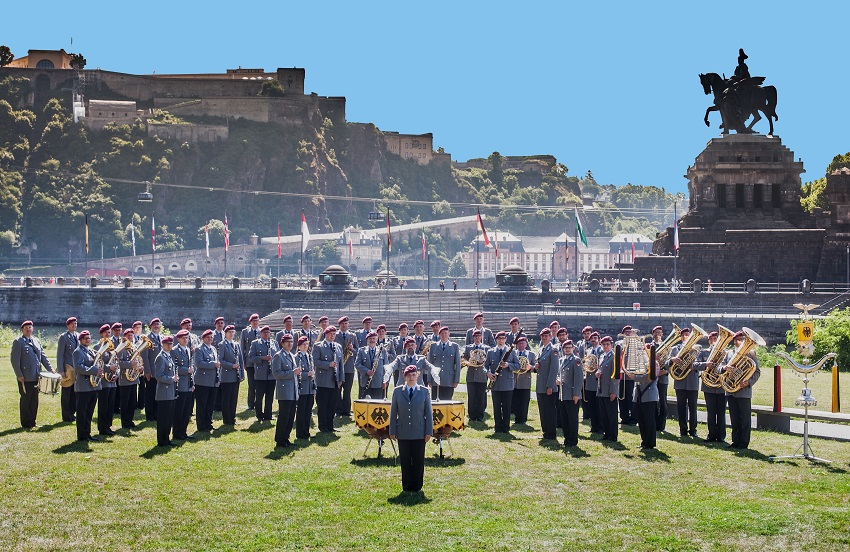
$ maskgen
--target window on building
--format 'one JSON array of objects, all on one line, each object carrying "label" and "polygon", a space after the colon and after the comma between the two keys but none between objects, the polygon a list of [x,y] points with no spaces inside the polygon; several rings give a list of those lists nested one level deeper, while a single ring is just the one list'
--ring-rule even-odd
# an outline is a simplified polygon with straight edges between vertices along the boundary
[{"label": "window on building", "polygon": [[738,209],[743,209],[745,206],[745,187],[743,183],[736,183],[735,186],[735,207]]},{"label": "window on building", "polygon": [[719,208],[726,208],[726,187],[722,184],[717,184],[716,187],[717,204]]},{"label": "window on building", "polygon": [[52,69],[55,67],[54,66],[53,62],[48,59],[42,59],[37,63],[36,68],[39,69]]}]

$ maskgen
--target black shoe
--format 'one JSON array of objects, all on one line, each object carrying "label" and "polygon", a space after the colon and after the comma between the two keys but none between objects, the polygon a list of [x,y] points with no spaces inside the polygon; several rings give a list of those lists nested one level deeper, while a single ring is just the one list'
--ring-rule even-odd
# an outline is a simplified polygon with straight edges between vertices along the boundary
[{"label": "black shoe", "polygon": [[109,436],[113,436],[115,435],[115,431],[110,429],[103,433],[103,435]]},{"label": "black shoe", "polygon": [[680,432],[680,438],[685,438],[689,435],[688,434],[687,432]]},{"label": "black shoe", "polygon": [[75,422],[75,418],[63,418],[62,422]]},{"label": "black shoe", "polygon": [[707,437],[701,440],[705,443],[712,442],[716,441],[717,440],[713,438],[709,438]]},{"label": "black shoe", "polygon": [[698,435],[696,430],[694,430],[687,433],[694,438],[698,438]]},{"label": "black shoe", "polygon": [[94,442],[101,442],[102,440],[101,438],[94,436],[90,436],[86,439],[89,441]]},{"label": "black shoe", "polygon": [[738,449],[740,447],[735,443],[730,443],[726,445],[726,448],[734,449]]}]

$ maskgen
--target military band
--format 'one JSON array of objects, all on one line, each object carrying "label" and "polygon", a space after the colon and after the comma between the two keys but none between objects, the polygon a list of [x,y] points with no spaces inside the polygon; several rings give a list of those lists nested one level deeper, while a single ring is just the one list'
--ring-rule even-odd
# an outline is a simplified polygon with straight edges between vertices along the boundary
[{"label": "military band", "polygon": [[[539,347],[532,349],[515,316],[508,321],[509,331],[492,331],[483,326],[483,313],[478,313],[468,334],[470,343],[462,347],[451,339],[450,329],[435,320],[433,336],[425,336],[423,320],[416,320],[411,334],[406,323],[400,323],[397,337],[387,336],[384,323],[372,330],[373,317],[364,317],[362,331],[351,332],[347,315],[339,318],[340,328],[329,326],[327,316],[318,319],[322,334],[313,328],[310,315],[302,315],[300,329],[291,330],[292,316],[285,317],[279,347],[269,326],[259,327],[259,315],[251,315],[240,335],[219,316],[198,340],[187,317],[174,337],[164,334],[160,318],[150,320],[150,348],[144,349],[140,321],[124,331],[120,322],[100,326],[101,340],[94,344],[88,331],[77,334],[77,318],[68,317],[65,331],[58,336],[56,361],[63,383],[60,410],[63,421],[76,420],[78,441],[100,440],[90,434],[96,408],[99,435],[110,436],[116,392],[122,429],[135,429],[136,391],[141,380],[147,383],[145,417],[157,422],[159,446],[193,437],[187,433],[195,403],[197,432],[212,431],[215,391],[220,388],[223,424],[236,427],[239,386],[253,371],[254,408],[258,421],[272,421],[274,396],[278,405],[275,445],[288,448],[293,428],[297,439],[309,439],[315,402],[319,433],[334,433],[334,417],[347,415],[345,387],[357,375],[361,398],[394,399],[395,391],[388,392],[392,380],[399,389],[404,381],[440,400],[452,400],[465,371],[469,421],[484,423],[490,388],[495,433],[509,433],[513,412],[515,425],[526,423],[531,390],[534,386],[543,440],[555,440],[560,417],[565,448],[579,445],[580,409],[584,410],[590,436],[600,432],[603,440],[617,441],[619,423],[629,424],[633,413],[639,425],[642,449],[655,449],[659,420],[666,420],[664,383],[670,370],[694,359],[687,374],[674,381],[680,437],[697,437],[697,396],[701,381],[709,418],[706,442],[725,442],[726,404],[731,420],[733,449],[749,447],[752,387],[760,377],[758,361],[745,332],[727,333],[735,348],[712,353],[719,334],[711,331],[706,347],[693,346],[693,356],[680,358],[691,328],[676,329],[682,343],[671,347],[668,359],[645,372],[630,372],[630,355],[643,354],[663,346],[664,327],[656,326],[646,350],[622,347],[619,357],[613,339],[584,326],[581,340],[574,346],[566,329],[554,321],[539,333]],[[33,331],[32,321],[26,321],[12,347],[12,365],[19,383],[22,428],[34,427],[37,413],[39,371],[54,371]],[[734,388],[706,384],[705,373],[720,381],[728,371],[740,370],[743,357],[755,371]],[[132,378],[135,355],[143,359],[143,378]],[[74,410],[69,412],[70,388],[63,385],[73,380]],[[620,346],[637,332],[626,325]],[[413,367],[415,379],[402,377],[407,367]],[[495,346],[484,343],[489,331]],[[624,400],[631,387],[631,401]]]}]

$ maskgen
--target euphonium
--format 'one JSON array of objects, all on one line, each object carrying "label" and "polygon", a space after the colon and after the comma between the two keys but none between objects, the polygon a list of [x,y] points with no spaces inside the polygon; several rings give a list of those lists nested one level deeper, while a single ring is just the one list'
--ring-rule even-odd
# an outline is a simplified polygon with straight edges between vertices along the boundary
[{"label": "euphonium", "polygon": [[90,386],[95,387],[99,385],[103,376],[107,369],[107,367],[102,357],[106,353],[111,351],[114,349],[114,345],[109,337],[100,339],[99,347],[95,354],[93,365],[101,371],[103,375],[93,375],[89,376]]},{"label": "euphonium", "polygon": [[734,332],[722,325],[718,324],[718,338],[714,345],[711,349],[706,363],[710,363],[714,365],[712,368],[703,370],[700,375],[704,385],[711,388],[720,388],[722,374],[717,369],[721,364],[725,357],[727,345],[731,342],[734,336]]},{"label": "euphonium", "polygon": [[531,368],[528,361],[528,358],[524,356],[518,356],[519,366],[519,370],[514,375],[521,375],[525,374],[529,372]]},{"label": "euphonium", "polygon": [[694,360],[699,352],[696,348],[696,345],[702,338],[707,336],[707,332],[694,323],[691,322],[692,330],[688,338],[682,346],[676,357],[681,360],[678,364],[671,363],[669,374],[674,380],[679,381],[685,378],[691,372]]},{"label": "euphonium", "polygon": [[682,340],[681,335],[681,330],[674,322],[673,329],[667,337],[656,349],[656,358],[658,365],[662,367],[666,365],[670,357],[670,354],[672,347]]},{"label": "euphonium", "polygon": [[[132,339],[126,338],[122,338],[119,344],[112,352],[110,362],[110,370],[106,371],[103,376],[106,381],[113,383],[118,380],[120,374],[118,366],[118,355],[125,349],[132,346],[133,342]],[[117,369],[112,370],[113,365]]]},{"label": "euphonium", "polygon": [[133,353],[130,359],[131,367],[125,374],[125,378],[129,381],[135,381],[144,373],[144,367],[142,359],[139,357],[142,352],[149,348],[153,348],[153,342],[146,336],[140,336],[140,343],[133,349]]},{"label": "euphonium", "polygon": [[721,385],[726,392],[731,394],[737,392],[743,387],[743,383],[751,378],[756,369],[757,365],[756,361],[748,357],[747,354],[757,346],[765,346],[766,344],[763,338],[751,329],[745,327],[741,329],[745,335],[743,344],[735,352],[729,364],[730,368],[722,373],[721,380]]}]

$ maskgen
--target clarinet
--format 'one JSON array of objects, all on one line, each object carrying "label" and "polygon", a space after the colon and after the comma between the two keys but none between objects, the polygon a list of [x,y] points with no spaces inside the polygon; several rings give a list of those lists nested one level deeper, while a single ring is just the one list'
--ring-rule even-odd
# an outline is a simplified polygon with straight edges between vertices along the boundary
[{"label": "clarinet", "polygon": [[[515,340],[510,347],[504,352],[498,364],[494,373],[498,377],[501,373],[503,369],[501,364],[506,361],[515,348]],[[487,389],[492,389],[495,382],[488,380]],[[523,328],[520,328],[517,334],[517,339],[523,332]]]}]

